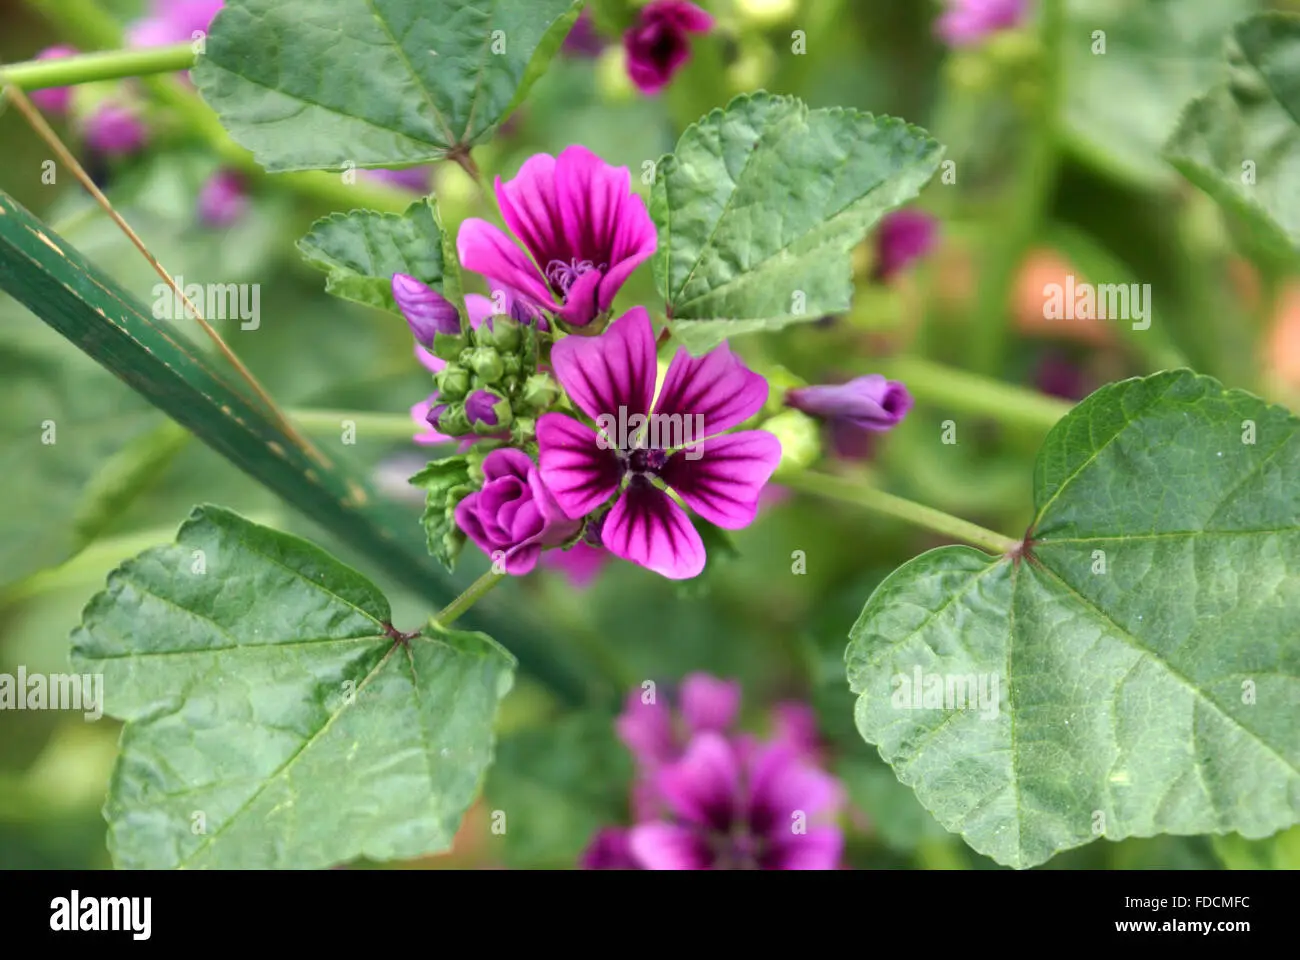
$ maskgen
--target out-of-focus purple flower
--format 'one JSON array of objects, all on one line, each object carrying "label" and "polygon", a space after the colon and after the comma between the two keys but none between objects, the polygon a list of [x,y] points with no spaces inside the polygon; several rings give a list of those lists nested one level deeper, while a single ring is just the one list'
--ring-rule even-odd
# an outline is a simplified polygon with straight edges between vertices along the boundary
[{"label": "out-of-focus purple flower", "polygon": [[772,708],[773,726],[772,743],[787,745],[801,756],[814,762],[820,762],[822,753],[822,744],[818,735],[815,711],[805,703],[789,701],[780,703]]},{"label": "out-of-focus purple flower", "polygon": [[584,326],[611,307],[615,295],[637,266],[655,251],[658,235],[642,199],[631,191],[629,169],[611,167],[584,147],[574,144],[555,157],[539,153],[525,162],[514,179],[504,183],[497,177],[495,191],[506,225],[528,250],[526,254],[499,228],[481,219],[469,218],[462,223],[456,242],[463,268],[501,281],[534,304],[554,313],[571,326]]},{"label": "out-of-focus purple flower", "polygon": [[[653,481],[660,480],[701,517],[725,529],[740,529],[754,521],[759,493],[779,463],[782,445],[767,431],[751,430],[718,436],[755,414],[766,401],[769,386],[763,377],[751,371],[724,345],[697,359],[681,348],[673,358],[657,397],[655,392],[657,367],[653,329],[646,309],[636,306],[597,337],[568,336],[553,346],[551,360],[556,377],[576,407],[602,426],[601,432],[564,413],[546,413],[536,421],[541,470],[566,515],[582,519],[613,499],[601,531],[602,542],[611,553],[675,580],[698,576],[705,563],[704,543],[685,511]],[[677,440],[666,441],[658,425],[673,422],[692,425],[689,439],[679,427]],[[629,427],[634,417],[655,428],[647,441]]]},{"label": "out-of-focus purple flower", "polygon": [[628,75],[641,92],[648,96],[657,94],[689,60],[691,55],[690,35],[708,33],[714,25],[712,15],[686,0],[657,0],[641,9],[637,23],[625,33],[623,39]]},{"label": "out-of-focus purple flower", "polygon": [[[70,108],[73,92],[71,87],[58,87],[30,91],[28,98],[42,111],[57,116],[65,115]],[[37,55],[36,60],[55,59],[76,55],[78,51],[73,47],[65,45],[56,45],[43,50]]]},{"label": "out-of-focus purple flower", "polygon": [[927,255],[933,248],[937,238],[938,220],[921,210],[904,209],[891,212],[882,219],[875,237],[876,254],[875,279],[886,282],[915,261]]},{"label": "out-of-focus purple flower", "polygon": [[96,152],[106,157],[121,157],[136,153],[144,146],[148,135],[146,126],[132,107],[110,101],[104,101],[83,121],[83,132],[87,145]]},{"label": "out-of-focus purple flower", "polygon": [[1053,352],[1047,354],[1040,360],[1035,376],[1035,384],[1040,391],[1049,395],[1072,401],[1081,400],[1091,392],[1086,375],[1079,365],[1061,354]]},{"label": "out-of-focus purple flower", "polygon": [[207,33],[212,20],[223,5],[223,0],[152,0],[148,15],[132,24],[126,31],[127,46],[138,48],[166,45],[190,41],[196,33]]},{"label": "out-of-focus purple flower", "polygon": [[578,58],[589,58],[599,56],[606,43],[596,30],[589,9],[584,9],[573,25],[562,46],[562,53],[568,56]]},{"label": "out-of-focus purple flower", "polygon": [[504,284],[489,278],[485,278],[491,292],[490,296],[475,294],[466,294],[466,307],[472,327],[476,329],[490,317],[498,314],[505,315],[524,325],[536,324],[540,331],[549,331],[549,325],[541,309],[517,291]]},{"label": "out-of-focus purple flower", "polygon": [[980,43],[993,33],[1018,26],[1024,19],[1028,11],[1028,0],[946,0],[948,9],[937,19],[935,26],[936,35],[950,46],[961,47]]},{"label": "out-of-focus purple flower", "polygon": [[404,189],[419,193],[427,193],[430,189],[431,168],[427,166],[418,166],[400,169],[367,169],[360,171],[364,176]]},{"label": "out-of-focus purple flower", "polygon": [[438,333],[457,337],[461,331],[458,309],[440,294],[413,276],[397,273],[392,277],[392,292],[397,305],[406,319],[416,342],[430,347]]},{"label": "out-of-focus purple flower", "polygon": [[637,861],[633,859],[628,844],[629,831],[625,828],[610,827],[599,830],[590,843],[579,862],[579,868],[589,870],[611,870],[642,869]]},{"label": "out-of-focus purple flower", "polygon": [[495,562],[501,561],[507,574],[518,576],[531,572],[544,548],[560,545],[578,532],[580,523],[565,516],[544,484],[535,464],[527,454],[518,449],[504,448],[491,451],[483,461],[484,486],[459,502],[455,511],[456,525]]},{"label": "out-of-focus purple flower", "polygon": [[844,801],[839,782],[803,759],[787,744],[738,744],[710,731],[693,738],[681,759],[660,769],[653,781],[672,817],[632,827],[626,844],[633,857],[646,869],[669,870],[725,869],[829,870],[838,868],[844,837],[833,821]]},{"label": "out-of-focus purple flower", "polygon": [[616,730],[643,772],[651,772],[679,758],[688,739],[701,732],[728,732],[738,714],[742,692],[739,682],[719,679],[699,671],[682,679],[676,698],[656,694],[647,702],[645,694],[638,689],[629,693],[622,712],[616,720]]},{"label": "out-of-focus purple flower", "polygon": [[204,223],[216,227],[228,226],[238,220],[248,208],[249,197],[242,177],[233,171],[219,170],[206,181],[200,190],[197,204],[199,216]]},{"label": "out-of-focus purple flower", "polygon": [[[436,428],[437,415],[441,413],[442,407],[437,405],[438,395],[436,390],[424,400],[412,406],[410,412],[418,431],[413,439],[417,443],[423,445],[433,445],[451,442],[452,438],[439,432]],[[416,356],[422,365],[432,373],[439,373],[445,366],[445,362],[432,354],[417,343],[415,347]]]},{"label": "out-of-focus purple flower", "polygon": [[589,586],[610,558],[608,551],[581,541],[566,550],[553,550],[543,553],[542,565],[563,574],[572,586],[579,589]]},{"label": "out-of-focus purple flower", "polygon": [[913,404],[912,398],[904,385],[878,374],[870,374],[840,385],[826,385],[795,388],[786,392],[786,404],[805,413],[832,422],[838,421],[861,430],[880,432],[890,430],[902,420]]}]

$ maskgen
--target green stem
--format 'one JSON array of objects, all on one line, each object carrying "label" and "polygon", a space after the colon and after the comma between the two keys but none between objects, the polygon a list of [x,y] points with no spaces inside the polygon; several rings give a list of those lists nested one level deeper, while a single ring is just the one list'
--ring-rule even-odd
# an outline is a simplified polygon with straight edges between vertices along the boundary
[{"label": "green stem", "polygon": [[26,91],[76,85],[94,82],[186,70],[193,66],[195,56],[191,44],[186,43],[141,49],[132,49],[84,54],[57,59],[35,60],[13,64],[0,71],[0,79]]},{"label": "green stem", "polygon": [[493,570],[489,570],[475,581],[459,596],[433,618],[438,625],[445,627],[449,626],[476,603],[486,594],[507,577],[505,573],[498,573]]},{"label": "green stem", "polygon": [[418,430],[409,415],[339,410],[313,409],[292,409],[286,412],[291,420],[306,432],[312,434],[337,434],[343,430],[345,421],[354,424],[357,436],[368,436],[386,439],[399,439],[410,440]]},{"label": "green stem", "polygon": [[778,471],[773,481],[794,490],[829,499],[861,506],[956,540],[967,542],[995,554],[1006,554],[1020,547],[1020,541],[999,534],[933,508],[862,485],[855,481],[827,474],[801,471]]},{"label": "green stem", "polygon": [[975,337],[971,347],[974,369],[995,376],[1001,373],[1004,360],[1010,294],[1021,263],[1034,241],[1055,187],[1059,161],[1058,122],[1063,99],[1062,66],[1063,0],[1044,0],[1042,7],[1041,34],[1041,87],[1033,118],[1032,140],[1025,154],[1024,167],[1015,175],[1016,190],[1008,202],[1009,221],[1000,232],[1001,239],[985,269],[977,300],[974,330]]},{"label": "green stem", "polygon": [[879,364],[881,371],[891,378],[903,382],[911,393],[919,399],[968,413],[980,415],[1045,431],[1049,429],[1073,408],[1068,402],[982,376],[940,365],[918,357],[907,356],[889,359]]}]

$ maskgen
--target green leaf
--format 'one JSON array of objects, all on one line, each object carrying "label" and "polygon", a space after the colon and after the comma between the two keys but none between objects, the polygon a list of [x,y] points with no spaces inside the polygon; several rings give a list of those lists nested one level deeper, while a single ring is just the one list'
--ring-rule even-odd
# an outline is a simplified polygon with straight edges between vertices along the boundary
[{"label": "green leaf", "polygon": [[106,806],[110,851],[119,868],[318,868],[362,857],[384,861],[446,851],[492,757],[495,710],[513,682],[513,658],[485,635],[437,628],[401,642],[393,636],[388,602],[371,582],[306,541],[248,522],[227,510],[200,506],[181,528],[174,545],[150,549],[110,574],[107,590],[91,600],[71,641],[74,670],[102,676],[106,712],[127,722]]},{"label": "green leaf", "polygon": [[615,735],[613,716],[595,712],[572,714],[540,728],[527,729],[503,738],[485,787],[486,800],[494,812],[505,814],[498,839],[504,843],[504,860],[516,866],[572,866],[600,827],[626,823],[628,816],[628,787],[633,771],[628,751]]},{"label": "green leaf", "polygon": [[[1257,839],[1300,819],[1300,663],[1294,638],[1300,634],[1300,442],[1300,421],[1284,410],[1185,370],[1109,385],[1091,396],[1053,428],[1038,456],[1029,553],[996,558],[964,546],[926,552],[894,572],[872,595],[851,632],[846,661],[859,730],[944,826],[961,834],[973,848],[1005,864],[1026,868],[1096,838],[1235,832]],[[940,700],[911,699],[919,670],[921,693],[937,691]]]},{"label": "green leaf", "polygon": [[[246,473],[435,606],[446,605],[464,588],[429,556],[414,516],[401,505],[380,499],[362,475],[297,442],[264,409],[231,386],[238,380],[232,371],[205,356],[172,322],[155,320],[140,302],[4,193],[0,191],[0,287],[154,405]],[[524,667],[568,702],[582,702],[586,682],[573,669],[558,662],[535,626],[524,629],[475,610],[466,615],[467,625],[487,630],[508,646]]]},{"label": "green leaf", "polygon": [[705,352],[729,336],[786,326],[849,309],[853,289],[851,251],[883,214],[915,197],[936,171],[943,149],[923,131],[902,122],[842,108],[812,110],[795,98],[762,93],[737,97],[724,109],[715,110],[684,132],[674,153],[659,162],[649,207],[660,236],[653,264],[656,283],[663,294],[674,335],[695,354]]},{"label": "green leaf", "polygon": [[413,276],[439,292],[444,288],[443,238],[432,198],[413,203],[402,215],[363,210],[333,214],[316,221],[297,245],[308,262],[328,273],[326,291],[341,298],[400,314],[391,291],[392,276],[398,272]]},{"label": "green leaf", "polygon": [[1259,243],[1273,255],[1293,258],[1300,245],[1300,16],[1272,12],[1238,24],[1229,41],[1227,79],[1208,93],[1190,103],[1166,149],[1166,157],[1187,178],[1247,224]]},{"label": "green leaf", "polygon": [[214,20],[205,48],[192,73],[196,85],[236,141],[251,150],[268,171],[398,166],[448,157],[487,139],[518,103],[558,49],[581,9],[580,0],[332,0],[229,0]]},{"label": "green leaf", "polygon": [[1252,870],[1269,869],[1300,870],[1300,827],[1293,827],[1266,839],[1249,840],[1238,834],[1211,837],[1211,841],[1215,853],[1226,868],[1236,870]]},{"label": "green leaf", "polygon": [[471,482],[469,458],[463,454],[428,463],[425,469],[409,479],[412,485],[427,491],[426,506],[421,521],[426,533],[429,552],[451,570],[467,539],[455,521],[454,510],[460,500],[472,493],[474,488]]},{"label": "green leaf", "polygon": [[1147,0],[1137,3],[1117,3],[1112,0],[1069,0],[1062,49],[1066,60],[1061,71],[1067,91],[1062,131],[1072,147],[1086,159],[1118,176],[1146,185],[1167,185],[1172,174],[1161,157],[1162,146],[1177,122],[1183,105],[1214,83],[1220,71],[1223,39],[1236,22],[1259,9],[1256,0]]}]

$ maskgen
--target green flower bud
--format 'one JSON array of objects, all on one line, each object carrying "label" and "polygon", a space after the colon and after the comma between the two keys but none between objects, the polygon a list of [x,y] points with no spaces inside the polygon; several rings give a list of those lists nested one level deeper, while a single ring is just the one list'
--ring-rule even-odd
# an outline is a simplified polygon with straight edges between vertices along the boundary
[{"label": "green flower bud", "polygon": [[444,370],[437,374],[434,379],[441,401],[450,404],[464,399],[471,387],[471,378],[468,371],[456,364],[449,364]]},{"label": "green flower bud", "polygon": [[501,357],[497,351],[490,347],[481,346],[473,349],[470,353],[468,365],[484,382],[492,384],[500,382],[505,372]]},{"label": "green flower bud", "polygon": [[432,353],[440,359],[451,362],[457,361],[467,345],[467,339],[462,335],[451,335],[438,332],[434,337],[432,345]]},{"label": "green flower bud", "polygon": [[465,411],[463,403],[449,404],[439,417],[437,427],[439,431],[449,436],[461,436],[473,432]]},{"label": "green flower bud", "polygon": [[761,428],[775,435],[781,443],[782,453],[779,468],[807,468],[817,460],[821,453],[821,431],[818,421],[798,410],[790,409],[761,423]]},{"label": "green flower bud", "polygon": [[537,373],[527,378],[523,385],[517,405],[521,413],[538,414],[550,410],[559,398],[559,389],[553,378],[547,374]]}]

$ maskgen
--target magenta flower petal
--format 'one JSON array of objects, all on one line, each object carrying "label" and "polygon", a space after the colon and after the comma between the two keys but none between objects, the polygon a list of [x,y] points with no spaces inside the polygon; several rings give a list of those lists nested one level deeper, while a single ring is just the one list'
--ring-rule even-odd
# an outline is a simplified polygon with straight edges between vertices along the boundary
[{"label": "magenta flower petal", "polygon": [[595,430],[564,414],[548,413],[538,419],[536,429],[542,478],[566,515],[574,519],[581,519],[609,500],[617,491],[623,473],[614,450],[600,449]]},{"label": "magenta flower petal", "polygon": [[433,394],[429,398],[414,405],[410,409],[411,416],[417,427],[417,432],[413,438],[415,442],[424,445],[432,445],[450,442],[451,438],[439,432],[432,427],[428,419],[429,414],[437,399],[437,395]]},{"label": "magenta flower petal", "polygon": [[525,161],[514,179],[503,183],[499,176],[495,181],[495,190],[503,218],[511,232],[521,240],[543,270],[549,260],[562,257],[567,248],[560,205],[562,200],[556,181],[557,159],[547,154],[537,154]]},{"label": "magenta flower petal", "polygon": [[948,9],[935,23],[935,33],[950,46],[961,47],[979,43],[995,32],[1017,26],[1025,17],[1028,11],[1028,0],[947,0]]},{"label": "magenta flower petal", "polygon": [[599,337],[568,336],[553,346],[551,360],[556,377],[576,406],[594,420],[608,415],[619,421],[620,411],[626,411],[626,416],[648,413],[653,398],[657,367],[653,329],[648,313],[643,307],[634,307],[617,320]]},{"label": "magenta flower petal", "polygon": [[147,129],[133,109],[108,100],[100,105],[84,122],[84,132],[87,144],[94,150],[106,156],[115,157],[125,156],[136,152],[142,148],[147,138]]},{"label": "magenta flower petal", "polygon": [[568,290],[563,307],[558,312],[560,319],[573,326],[586,326],[599,314],[598,297],[603,275],[597,270],[590,270],[577,276],[572,282]]},{"label": "magenta flower petal", "polygon": [[881,280],[888,280],[915,261],[927,255],[934,247],[937,235],[938,221],[930,215],[920,210],[904,209],[889,213],[882,220],[876,234],[876,259],[875,276]]},{"label": "magenta flower petal", "polygon": [[584,542],[579,542],[567,549],[549,551],[544,554],[542,560],[543,565],[562,573],[573,587],[580,589],[589,586],[610,558],[608,551],[598,547],[594,547]]},{"label": "magenta flower petal", "polygon": [[238,220],[246,210],[249,204],[249,197],[242,177],[233,171],[219,170],[206,181],[200,190],[197,206],[200,218],[210,226],[219,227],[227,226]]},{"label": "magenta flower petal", "polygon": [[671,362],[655,406],[655,413],[667,415],[703,416],[704,436],[714,436],[735,426],[757,413],[767,400],[769,389],[766,378],[747,369],[725,343],[701,357],[693,358],[685,348],[679,348]]},{"label": "magenta flower petal", "polygon": [[[574,145],[565,149],[556,160],[556,177],[563,228],[568,250],[608,252],[608,260],[592,263],[601,274],[617,278],[616,282],[602,284],[602,296],[607,285],[615,292],[636,267],[654,252],[657,244],[657,234],[642,199],[632,192],[629,169],[611,167],[585,147]],[[599,309],[607,309],[614,296],[611,291]]]},{"label": "magenta flower petal", "polygon": [[690,58],[689,33],[705,33],[713,27],[713,19],[708,13],[686,0],[657,0],[643,8],[635,25],[625,33],[623,39],[629,76],[644,94],[652,95],[661,90]]},{"label": "magenta flower petal", "polygon": [[469,218],[462,223],[457,236],[457,249],[463,267],[468,270],[497,278],[550,310],[557,310],[559,306],[547,288],[538,269],[514,243],[494,225],[477,218]]},{"label": "magenta flower petal", "polygon": [[670,579],[686,579],[697,576],[704,568],[706,556],[702,540],[685,512],[662,491],[648,484],[630,484],[605,519],[602,536],[606,548],[615,555],[645,567]]},{"label": "magenta flower petal", "polygon": [[437,373],[442,371],[446,367],[446,362],[436,356],[422,346],[417,342],[415,345],[415,354],[420,363],[432,373]]},{"label": "magenta flower petal", "polygon": [[657,776],[656,786],[667,804],[676,815],[689,823],[728,833],[735,818],[744,812],[738,809],[741,770],[736,755],[730,744],[720,734],[705,732],[695,737],[680,760],[663,768]]},{"label": "magenta flower petal", "polygon": [[654,769],[677,758],[677,749],[674,736],[671,710],[661,699],[651,703],[644,703],[640,689],[628,693],[623,710],[614,723],[617,734],[643,768]]},{"label": "magenta flower petal", "polygon": [[759,749],[752,759],[748,816],[753,829],[764,832],[774,831],[778,833],[788,828],[795,813],[801,813],[809,822],[819,815],[834,813],[843,802],[843,790],[836,779],[806,761],[789,745],[777,743]]},{"label": "magenta flower petal", "polygon": [[734,721],[740,706],[742,692],[740,682],[722,680],[703,673],[693,673],[682,680],[679,696],[681,712],[693,734],[712,731],[721,733],[726,731]]},{"label": "magenta flower petal", "polygon": [[800,756],[812,760],[818,757],[821,747],[818,735],[815,712],[806,704],[798,702],[783,702],[773,706],[773,743],[788,747]]},{"label": "magenta flower petal", "polygon": [[708,521],[726,529],[741,529],[754,520],[763,488],[779,464],[782,452],[779,440],[768,432],[755,430],[731,434],[706,441],[697,447],[698,459],[690,459],[691,450],[678,451],[670,457],[660,475],[664,481],[693,510]]},{"label": "magenta flower petal", "polygon": [[[28,97],[40,110],[55,115],[64,115],[71,105],[73,88],[67,86],[29,91]],[[37,55],[36,60],[57,59],[75,55],[79,52],[73,47],[65,45],[55,45],[40,51]]]},{"label": "magenta flower petal", "polygon": [[633,856],[630,847],[630,831],[623,828],[603,828],[597,832],[579,860],[579,868],[587,870],[607,870],[640,869],[640,865]]},{"label": "magenta flower petal", "polygon": [[391,288],[395,302],[406,319],[414,337],[419,344],[431,345],[438,333],[455,336],[461,333],[458,309],[442,295],[413,276],[397,273],[392,276]]},{"label": "magenta flower petal", "polygon": [[685,827],[656,822],[633,826],[629,832],[629,848],[634,858],[646,870],[701,870],[708,869],[713,859],[708,847],[706,838]]},{"label": "magenta flower petal", "polygon": [[881,374],[869,374],[840,385],[824,385],[796,388],[788,391],[785,400],[787,405],[814,416],[861,430],[880,432],[892,429],[906,416],[913,404],[913,400],[903,383],[888,380]]},{"label": "magenta flower petal", "polygon": [[786,870],[838,870],[843,851],[844,841],[842,830],[831,826],[809,827],[806,833],[799,834],[789,830],[784,835],[772,836],[762,865],[767,869]]}]

